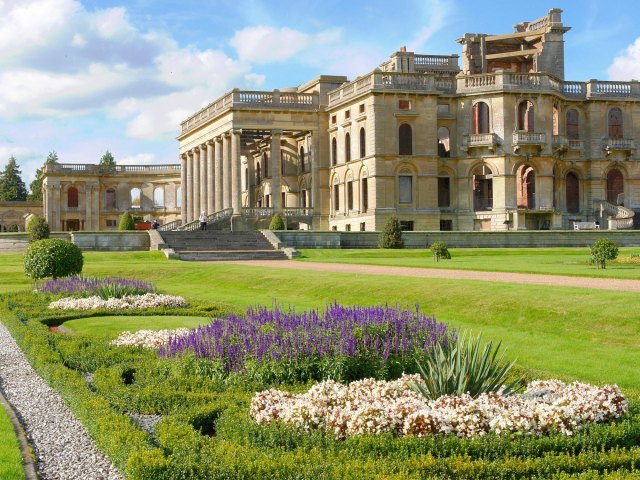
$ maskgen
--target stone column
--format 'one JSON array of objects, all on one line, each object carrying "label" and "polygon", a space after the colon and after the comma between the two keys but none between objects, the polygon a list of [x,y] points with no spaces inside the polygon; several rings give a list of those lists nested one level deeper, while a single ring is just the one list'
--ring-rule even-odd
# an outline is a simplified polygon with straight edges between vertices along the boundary
[{"label": "stone column", "polygon": [[192,151],[187,154],[187,177],[186,190],[187,196],[186,209],[187,213],[186,220],[186,224],[194,220],[193,215],[193,203],[194,199],[193,190],[193,170],[194,164]]},{"label": "stone column", "polygon": [[216,213],[215,200],[215,189],[214,180],[215,176],[214,159],[214,145],[213,141],[208,141],[206,145],[207,167],[207,209],[209,214]]},{"label": "stone column", "polygon": [[[183,224],[187,223],[187,159],[187,155],[183,154],[180,158],[181,164],[181,190],[180,188],[181,198],[180,217]],[[177,204],[177,198],[176,201]]]},{"label": "stone column", "polygon": [[255,181],[255,159],[253,154],[249,153],[248,157],[247,155],[248,181],[246,186],[247,192],[247,207],[254,207],[253,191],[252,187]]},{"label": "stone column", "polygon": [[208,214],[215,213],[208,210],[207,201],[208,194],[207,193],[208,178],[207,175],[207,154],[206,150],[207,148],[206,144],[202,144],[199,149],[200,155],[200,203],[199,207],[200,211],[204,211]]},{"label": "stone column", "polygon": [[271,169],[271,191],[273,212],[280,212],[282,207],[281,202],[281,161],[281,138],[282,130],[275,129],[271,131],[271,149],[270,153]]},{"label": "stone column", "polygon": [[93,217],[92,212],[92,186],[86,183],[85,184],[85,221],[84,230],[91,230],[92,228]]},{"label": "stone column", "polygon": [[232,194],[231,203],[234,215],[238,215],[241,213],[242,201],[242,177],[241,173],[242,169],[241,162],[241,145],[240,141],[241,135],[241,130],[231,130],[231,167],[232,186],[231,190]]},{"label": "stone column", "polygon": [[223,136],[223,146],[222,150],[223,160],[223,208],[226,209],[232,207],[231,201],[232,195],[232,170],[231,165],[230,136],[228,133]]},{"label": "stone column", "polygon": [[43,187],[45,191],[44,200],[44,206],[45,218],[47,222],[50,226],[52,231],[54,229],[53,222],[53,187],[47,181],[43,182]]},{"label": "stone column", "polygon": [[92,200],[94,215],[94,221],[92,229],[97,231],[101,229],[101,215],[100,202],[100,198],[102,194],[99,183],[95,183],[93,187],[93,202]]},{"label": "stone column", "polygon": [[221,137],[217,137],[215,140],[215,150],[214,154],[215,162],[214,168],[215,172],[215,183],[214,187],[215,193],[215,211],[219,211],[223,209],[223,177],[224,173],[223,166],[223,158],[222,154],[223,150],[223,142]]},{"label": "stone column", "polygon": [[58,231],[61,229],[60,222],[61,217],[60,184],[52,185],[53,194],[52,203],[52,222],[50,225],[52,231]]},{"label": "stone column", "polygon": [[200,212],[200,151],[199,147],[195,147],[193,150],[193,195],[192,212],[193,220],[197,220],[199,216]]}]

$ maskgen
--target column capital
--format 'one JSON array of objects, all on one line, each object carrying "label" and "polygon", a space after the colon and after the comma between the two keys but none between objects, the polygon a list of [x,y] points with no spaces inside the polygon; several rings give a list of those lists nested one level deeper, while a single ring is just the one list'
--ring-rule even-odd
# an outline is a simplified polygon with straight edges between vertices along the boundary
[{"label": "column capital", "polygon": [[207,142],[206,142],[202,144],[197,147],[199,149],[202,151],[206,151],[207,147]]},{"label": "column capital", "polygon": [[271,135],[273,136],[278,135],[282,135],[283,133],[283,129],[272,129],[271,131]]},{"label": "column capital", "polygon": [[216,140],[215,141],[215,137],[211,139],[210,139],[205,142],[205,145],[214,145]]},{"label": "column capital", "polygon": [[231,129],[230,132],[233,136],[234,135],[238,134],[236,135],[242,134],[242,129],[234,128],[236,129]]}]

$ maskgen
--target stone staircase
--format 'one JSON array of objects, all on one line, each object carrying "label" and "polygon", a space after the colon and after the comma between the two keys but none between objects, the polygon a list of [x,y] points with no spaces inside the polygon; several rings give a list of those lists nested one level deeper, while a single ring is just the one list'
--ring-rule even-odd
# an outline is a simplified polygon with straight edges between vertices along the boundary
[{"label": "stone staircase", "polygon": [[165,244],[163,250],[175,252],[166,256],[187,261],[218,261],[241,260],[285,260],[289,258],[282,250],[276,250],[260,231],[239,231],[235,232],[206,230],[206,231],[195,230],[193,231],[162,231],[161,235]]}]

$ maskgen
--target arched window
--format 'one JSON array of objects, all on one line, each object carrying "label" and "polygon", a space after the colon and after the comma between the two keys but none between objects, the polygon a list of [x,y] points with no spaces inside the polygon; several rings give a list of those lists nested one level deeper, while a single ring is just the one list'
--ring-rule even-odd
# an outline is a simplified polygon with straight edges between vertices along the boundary
[{"label": "arched window", "polygon": [[263,158],[263,168],[264,173],[263,177],[265,178],[269,177],[268,164],[268,157],[266,153],[263,153],[262,160]]},{"label": "arched window", "polygon": [[398,151],[399,155],[412,155],[413,150],[412,129],[410,125],[405,123],[405,124],[400,125],[398,132]]},{"label": "arched window", "polygon": [[366,155],[366,138],[365,129],[363,126],[360,130],[359,134],[360,146],[359,144],[360,154],[360,158],[364,158]]},{"label": "arched window", "polygon": [[579,115],[577,109],[569,109],[566,113],[566,135],[568,139],[577,140],[580,138],[579,129]]},{"label": "arched window", "polygon": [[137,187],[133,187],[130,192],[131,196],[131,207],[134,208],[141,208],[141,189]]},{"label": "arched window", "polygon": [[337,141],[335,137],[332,139],[331,148],[331,163],[334,167],[337,163]]},{"label": "arched window", "polygon": [[301,146],[299,152],[299,159],[301,173],[305,171],[305,153],[304,148],[305,147]]},{"label": "arched window", "polygon": [[438,138],[438,156],[446,158],[450,157],[450,135],[448,127],[439,127],[437,132]]},{"label": "arched window", "polygon": [[179,185],[176,189],[176,207],[179,208],[182,206],[182,187],[180,186]]},{"label": "arched window", "polygon": [[552,135],[556,136],[559,135],[559,113],[558,108],[556,104],[554,104],[552,108]]},{"label": "arched window", "polygon": [[624,203],[624,182],[622,172],[618,169],[614,168],[608,172],[607,177],[607,201],[612,204],[617,205]]},{"label": "arched window", "polygon": [[156,187],[154,190],[154,206],[157,207],[164,207],[164,189],[161,187]]},{"label": "arched window", "polygon": [[517,207],[525,209],[535,209],[535,171],[530,165],[524,164],[518,169],[517,184]]},{"label": "arched window", "polygon": [[610,110],[608,116],[608,128],[609,138],[614,139],[619,139],[623,138],[623,123],[622,112],[620,108],[615,107]]},{"label": "arched window", "polygon": [[527,100],[528,101],[522,101],[518,106],[518,113],[517,124],[518,130],[523,131],[530,132],[534,132],[534,107],[533,103]]},{"label": "arched window", "polygon": [[79,203],[78,194],[78,189],[72,186],[67,191],[67,207],[70,208],[77,208]]},{"label": "arched window", "polygon": [[493,197],[492,180],[492,171],[485,165],[480,165],[474,169],[472,174],[474,201],[474,211],[481,211],[492,210]]},{"label": "arched window", "polygon": [[579,180],[576,174],[570,171],[566,176],[565,180],[566,188],[566,208],[568,213],[578,213],[580,209]]},{"label": "arched window", "polygon": [[108,209],[115,209],[116,207],[116,190],[113,188],[108,188],[105,193],[105,208]]},{"label": "arched window", "polygon": [[333,202],[334,212],[338,213],[339,209],[340,201],[339,189],[339,185],[337,177],[334,181],[333,190]]},{"label": "arched window", "polygon": [[489,133],[489,109],[488,105],[484,102],[478,102],[472,106],[472,133],[475,134]]},{"label": "arched window", "polygon": [[261,181],[261,166],[260,162],[257,162],[256,169],[256,185],[260,185]]},{"label": "arched window", "polygon": [[443,208],[450,207],[451,189],[451,183],[449,175],[442,175],[438,177],[438,207]]},{"label": "arched window", "polygon": [[346,132],[345,137],[345,141],[344,145],[345,151],[345,163],[347,163],[351,161],[351,149],[350,134]]}]

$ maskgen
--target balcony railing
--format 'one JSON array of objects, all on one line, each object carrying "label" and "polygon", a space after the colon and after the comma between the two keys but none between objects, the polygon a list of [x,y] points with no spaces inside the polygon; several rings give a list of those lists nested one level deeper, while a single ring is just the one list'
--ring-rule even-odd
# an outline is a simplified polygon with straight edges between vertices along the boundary
[{"label": "balcony railing", "polygon": [[130,173],[180,173],[181,168],[181,164],[151,165],[117,165],[112,168],[105,169],[105,167],[95,164],[46,164],[44,170],[48,173],[79,173],[102,174],[106,173],[115,174],[119,173],[123,174]]},{"label": "balcony railing", "polygon": [[274,214],[274,209],[269,207],[251,207],[242,209],[242,214],[244,217],[255,218],[261,218],[272,217]]},{"label": "balcony railing", "polygon": [[519,131],[513,133],[513,145],[538,145],[542,146],[546,145],[546,133],[542,132],[523,132]]},{"label": "balcony railing", "polygon": [[292,207],[294,208],[288,207],[283,209],[283,216],[288,217],[309,217],[313,216],[313,209],[306,207]]},{"label": "balcony railing", "polygon": [[473,148],[480,148],[485,147],[489,149],[489,150],[493,150],[498,143],[498,136],[494,133],[480,133],[476,134],[463,134],[463,142],[462,149],[467,150]]}]

